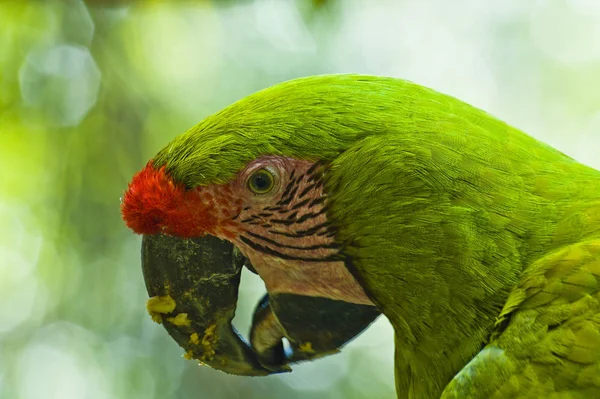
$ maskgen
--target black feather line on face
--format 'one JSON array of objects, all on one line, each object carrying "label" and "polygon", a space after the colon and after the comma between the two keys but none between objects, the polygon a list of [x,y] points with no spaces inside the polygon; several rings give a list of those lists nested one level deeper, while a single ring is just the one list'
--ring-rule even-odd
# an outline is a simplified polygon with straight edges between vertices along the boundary
[{"label": "black feather line on face", "polygon": [[340,247],[339,243],[333,242],[323,244],[319,244],[308,246],[299,246],[283,244],[277,241],[260,235],[252,232],[248,232],[246,233],[254,238],[275,246],[281,248],[285,248],[299,250],[309,250],[309,251],[321,249],[336,249]]},{"label": "black feather line on face", "polygon": [[321,167],[325,166],[327,163],[328,162],[324,160],[320,160],[316,162],[307,170],[306,174],[309,175],[313,175],[316,170]]},{"label": "black feather line on face", "polygon": [[277,204],[277,205],[282,206],[286,206],[290,204],[290,203],[293,199],[297,191],[298,191],[299,185],[295,184],[292,189],[287,195],[284,200],[283,196],[282,198]]},{"label": "black feather line on face", "polygon": [[265,245],[262,245],[255,242],[244,236],[240,236],[240,240],[254,250],[265,254],[274,256],[282,259],[289,260],[294,260],[308,262],[337,262],[344,259],[338,253],[330,255],[320,258],[311,258],[295,256],[283,253],[275,250]]},{"label": "black feather line on face", "polygon": [[312,200],[308,206],[309,209],[316,205],[324,203],[326,200],[326,196],[324,195],[322,196],[321,196]]},{"label": "black feather line on face", "polygon": [[[335,238],[335,230],[328,221],[323,221],[315,225],[298,229],[301,225],[309,223],[314,219],[320,218],[327,213],[326,200],[326,195],[322,194],[315,198],[311,197],[303,198],[313,192],[322,188],[326,164],[325,160],[314,163],[305,173],[298,174],[296,170],[292,170],[289,176],[289,181],[286,185],[277,204],[264,207],[256,214],[247,217],[241,222],[253,225],[260,224],[266,231],[267,236],[248,231],[241,238],[246,244],[259,251],[267,254],[281,256],[285,259],[307,260],[293,255],[282,253],[278,249],[308,250],[323,249],[339,249],[339,244],[332,240],[316,245],[305,247],[283,244],[278,242],[273,236],[301,239],[310,236],[325,238]],[[274,226],[286,226],[283,232],[272,228]],[[323,259],[308,258],[308,261],[323,261]],[[302,213],[317,207],[313,212]],[[305,187],[299,191],[304,182]]]},{"label": "black feather line on face", "polygon": [[296,211],[292,213],[286,217],[286,220],[295,220],[298,214],[298,211]]},{"label": "black feather line on face", "polygon": [[292,206],[290,210],[296,210],[306,205],[310,202],[310,199],[306,199],[302,201],[301,201],[296,204]]},{"label": "black feather line on face", "polygon": [[270,212],[272,211],[277,212],[286,211],[287,213],[287,210],[279,206],[269,206],[264,208],[261,210]]},{"label": "black feather line on face", "polygon": [[308,186],[298,195],[298,199],[300,199],[302,198],[311,191],[315,188],[316,184],[317,183],[313,183]]},{"label": "black feather line on face", "polygon": [[279,224],[288,226],[294,224],[300,224],[317,217],[327,212],[327,208],[323,207],[322,209],[316,212],[307,213],[298,218],[294,219],[270,219],[269,222],[275,224]]},{"label": "black feather line on face", "polygon": [[327,207],[323,207],[322,209],[316,212],[307,213],[295,220],[295,223],[298,224],[302,223],[310,219],[315,218],[326,213],[327,211]]},{"label": "black feather line on face", "polygon": [[325,229],[325,232],[329,232],[333,231],[333,226],[332,228],[329,221],[326,221],[320,224],[319,224],[307,229],[301,230],[296,231],[296,233],[302,236],[305,236],[314,234],[321,229]]},{"label": "black feather line on face", "polygon": [[281,202],[288,198],[288,196],[291,191],[296,185],[299,181],[301,179],[297,179],[291,178],[281,195],[281,199],[280,200],[277,204],[278,206],[282,205]]}]

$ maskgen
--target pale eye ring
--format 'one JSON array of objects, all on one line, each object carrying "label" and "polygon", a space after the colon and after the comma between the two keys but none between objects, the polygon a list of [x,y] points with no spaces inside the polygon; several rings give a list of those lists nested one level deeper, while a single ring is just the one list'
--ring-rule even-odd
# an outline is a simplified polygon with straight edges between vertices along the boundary
[{"label": "pale eye ring", "polygon": [[263,168],[258,170],[254,172],[248,177],[247,184],[249,190],[256,194],[266,194],[272,191],[275,185],[275,177],[272,172],[268,170]]}]

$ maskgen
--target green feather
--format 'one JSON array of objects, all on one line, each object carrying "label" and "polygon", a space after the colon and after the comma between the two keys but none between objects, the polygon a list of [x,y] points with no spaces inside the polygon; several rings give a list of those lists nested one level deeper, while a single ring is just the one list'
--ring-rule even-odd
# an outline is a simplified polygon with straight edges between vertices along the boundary
[{"label": "green feather", "polygon": [[404,80],[360,75],[324,75],[293,80],[279,84],[251,95],[210,116],[175,139],[155,156],[154,165],[158,167],[165,165],[174,178],[190,187],[218,182],[225,183],[249,161],[265,154],[285,155],[299,158],[332,160],[355,143],[369,136],[393,136],[404,133],[416,133],[427,135],[443,132],[453,126],[463,130],[463,134],[453,137],[457,146],[467,142],[481,131],[492,131],[496,141],[509,140],[507,147],[518,150],[525,145],[542,145],[533,139],[517,132],[504,123],[475,108],[453,98]]}]

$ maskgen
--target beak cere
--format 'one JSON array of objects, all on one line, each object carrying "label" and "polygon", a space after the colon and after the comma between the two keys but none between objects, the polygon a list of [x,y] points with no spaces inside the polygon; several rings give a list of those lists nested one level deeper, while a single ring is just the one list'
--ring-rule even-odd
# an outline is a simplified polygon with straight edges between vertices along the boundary
[{"label": "beak cere", "polygon": [[171,336],[186,352],[186,357],[196,359],[211,367],[232,374],[251,376],[266,375],[290,370],[288,366],[282,365],[267,369],[258,362],[256,354],[237,332],[231,323],[235,313],[243,259],[240,255],[236,255],[232,244],[209,235],[199,238],[185,239],[164,235],[144,235],[142,246],[142,266],[147,290],[151,298],[148,302],[148,310],[155,321],[161,322]]}]

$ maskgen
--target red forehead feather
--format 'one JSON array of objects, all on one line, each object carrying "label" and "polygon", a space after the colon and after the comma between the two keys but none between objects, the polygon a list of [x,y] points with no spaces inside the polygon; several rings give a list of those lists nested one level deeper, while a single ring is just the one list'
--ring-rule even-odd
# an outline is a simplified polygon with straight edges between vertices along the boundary
[{"label": "red forehead feather", "polygon": [[121,205],[122,217],[128,227],[138,234],[155,234],[161,231],[167,215],[182,204],[185,191],[184,186],[175,184],[166,174],[164,167],[156,170],[150,161],[143,169],[134,176],[123,198]]},{"label": "red forehead feather", "polygon": [[190,237],[214,233],[219,221],[219,217],[224,215],[215,212],[215,198],[209,190],[186,190],[183,184],[175,183],[167,174],[164,167],[155,169],[150,161],[143,169],[134,176],[123,198],[121,205],[122,217],[128,227],[138,234],[149,234],[164,233],[182,237]]}]

